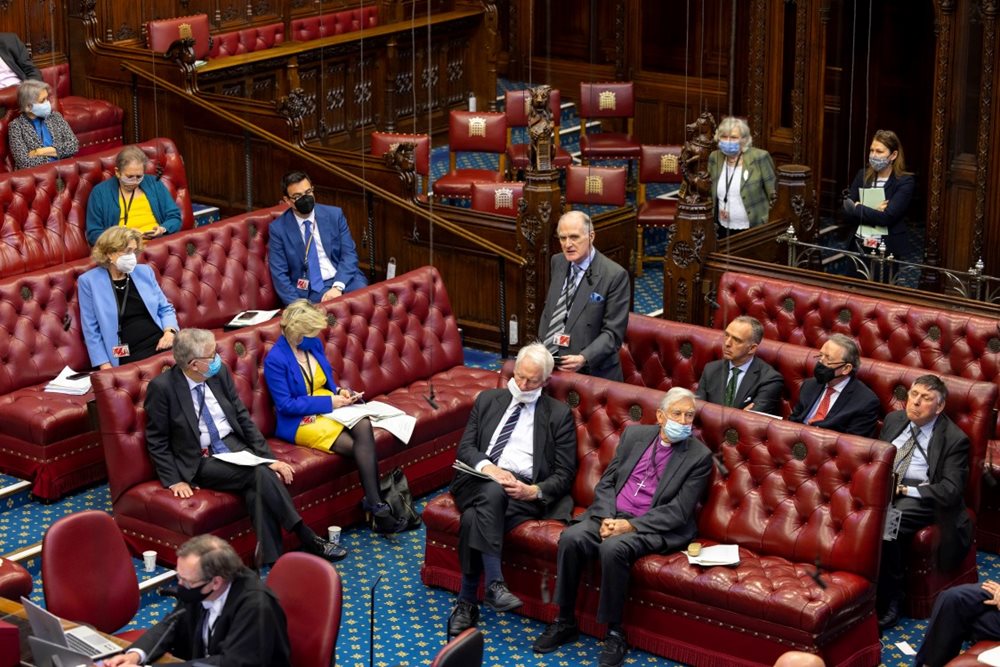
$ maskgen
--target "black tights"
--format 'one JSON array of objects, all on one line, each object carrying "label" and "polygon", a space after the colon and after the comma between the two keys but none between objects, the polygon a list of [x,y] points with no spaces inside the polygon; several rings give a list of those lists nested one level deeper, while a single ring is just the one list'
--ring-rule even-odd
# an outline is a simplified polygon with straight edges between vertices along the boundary
[{"label": "black tights", "polygon": [[373,428],[368,417],[361,419],[352,429],[345,428],[334,442],[333,449],[335,453],[353,457],[359,470],[359,475],[366,499],[369,504],[373,506],[381,502],[378,480],[378,464],[376,455]]}]

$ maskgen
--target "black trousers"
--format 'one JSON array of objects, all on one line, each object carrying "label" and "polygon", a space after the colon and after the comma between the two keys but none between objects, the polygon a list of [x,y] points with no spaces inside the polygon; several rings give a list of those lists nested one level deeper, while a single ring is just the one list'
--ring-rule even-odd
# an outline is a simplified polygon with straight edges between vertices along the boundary
[{"label": "black trousers", "polygon": [[[283,482],[277,474],[265,465],[249,467],[230,464],[211,457],[202,459],[193,483],[203,488],[242,494],[260,545],[263,563],[274,563],[282,551],[282,529],[291,530],[301,519]],[[227,437],[226,444],[231,444]]]},{"label": "black trousers", "polygon": [[463,575],[478,576],[482,570],[482,561],[476,552],[501,555],[504,534],[526,520],[541,518],[545,512],[542,502],[514,500],[510,498],[499,483],[458,472],[450,490],[461,513],[458,552]]},{"label": "black trousers", "polygon": [[990,596],[978,583],[960,585],[944,591],[937,597],[923,643],[915,659],[915,665],[920,666],[942,667],[959,654],[964,640],[969,639],[1000,641],[1000,613],[996,606],[983,604]]},{"label": "black trousers", "polygon": [[877,603],[881,610],[893,600],[902,599],[905,591],[905,561],[914,537],[922,528],[935,523],[936,515],[930,504],[916,498],[902,497],[895,500],[894,506],[902,512],[900,527],[895,541],[882,541],[882,553],[877,592]]},{"label": "black trousers", "polygon": [[653,553],[666,551],[667,543],[661,536],[627,533],[602,540],[599,533],[601,519],[592,518],[571,525],[562,532],[558,545],[555,599],[560,609],[560,616],[567,619],[574,616],[579,582],[589,562],[596,557],[600,559],[601,577],[597,622],[605,624],[621,624],[627,594],[631,567],[638,558]]}]

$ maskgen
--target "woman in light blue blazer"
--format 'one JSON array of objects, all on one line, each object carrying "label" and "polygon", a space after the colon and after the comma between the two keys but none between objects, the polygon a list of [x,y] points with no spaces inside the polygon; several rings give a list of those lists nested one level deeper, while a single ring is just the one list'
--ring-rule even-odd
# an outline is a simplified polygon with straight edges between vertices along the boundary
[{"label": "woman in light blue blazer", "polygon": [[142,233],[130,227],[111,227],[104,231],[94,245],[91,256],[98,265],[77,278],[77,290],[84,340],[93,366],[103,369],[146,358],[160,351],[171,348],[178,328],[175,310],[157,283],[154,272],[149,266],[138,264],[136,257],[143,244]]}]

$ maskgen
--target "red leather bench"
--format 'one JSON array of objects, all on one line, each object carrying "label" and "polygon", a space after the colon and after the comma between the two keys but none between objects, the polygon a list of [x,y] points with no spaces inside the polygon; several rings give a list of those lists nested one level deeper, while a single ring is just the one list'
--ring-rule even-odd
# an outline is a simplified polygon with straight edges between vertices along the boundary
[{"label": "red leather bench", "polygon": [[284,42],[284,23],[277,23],[213,35],[209,49],[208,58],[212,59],[269,49]]},{"label": "red leather bench", "polygon": [[[81,259],[64,265],[0,280],[0,424],[0,470],[33,481],[33,494],[49,500],[106,478],[104,458],[88,415],[87,402],[93,397],[46,393],[43,387],[67,365],[80,371],[91,367],[82,336],[76,292],[76,277],[94,266],[90,259]],[[270,309],[278,307],[266,260],[268,224],[285,210],[284,205],[233,217],[201,228],[163,237],[150,243],[142,258],[158,273],[161,287],[176,309],[180,326],[221,327],[240,311],[253,308]]]},{"label": "red leather bench", "polygon": [[[435,269],[426,267],[355,292],[323,305],[337,325],[327,332],[326,353],[340,381],[373,399],[386,401],[418,418],[410,444],[404,445],[384,431],[377,430],[376,444],[382,471],[403,465],[415,496],[442,486],[449,478],[455,450],[478,391],[497,385],[497,373],[463,366],[462,342],[444,285]],[[192,536],[211,532],[228,540],[245,559],[250,559],[256,542],[242,500],[228,493],[201,491],[188,500],[176,499],[157,479],[145,447],[143,402],[147,382],[172,362],[167,354],[97,374],[93,378],[101,441],[106,452],[113,514],[134,552],[155,548],[171,562],[175,548]],[[272,438],[276,418],[262,376],[262,358],[281,333],[277,320],[218,336],[218,350],[236,379],[238,392],[277,456],[291,464],[296,474],[290,490],[306,522],[319,531],[332,524],[348,524],[361,519],[360,501],[362,494],[353,459],[296,446]],[[433,392],[436,408],[425,398]]]},{"label": "red leather bench", "polygon": [[[119,149],[114,148],[88,156],[71,158],[24,170],[0,174],[0,207],[3,211],[3,224],[0,228],[0,276],[7,276],[65,264],[70,261],[90,257],[90,247],[85,238],[87,204],[92,187],[114,176],[114,162]],[[172,195],[181,211],[183,229],[193,229],[194,221],[183,160],[173,142],[169,139],[159,138],[136,144],[148,155],[150,173],[160,174],[160,180]]]},{"label": "red leather bench", "polygon": [[375,5],[358,9],[346,10],[339,12],[293,19],[291,23],[291,39],[302,42],[333,36],[366,28],[378,26],[378,9]]},{"label": "red leather bench", "polygon": [[[726,272],[720,280],[716,298],[720,305],[715,314],[714,326],[722,328],[736,315],[747,314],[756,317],[765,326],[765,338],[817,348],[833,333],[844,333],[858,340],[862,356],[904,364],[933,372],[1000,384],[1000,328],[996,319],[864,296],[844,291],[797,283],[737,272]],[[1000,488],[985,488],[984,508],[976,533],[980,548],[1000,553]],[[992,476],[1000,481],[1000,439],[989,442],[986,460]],[[995,432],[1000,434],[1000,421]]]},{"label": "red leather bench", "polygon": [[[634,564],[625,614],[625,629],[631,645],[691,665],[770,665],[784,650],[795,649],[817,652],[830,665],[878,665],[881,647],[873,608],[881,535],[894,449],[885,443],[780,421],[702,402],[695,427],[701,438],[721,459],[728,471],[725,477],[717,472],[699,516],[699,540],[704,544],[739,543],[741,562],[736,568],[690,566],[682,554],[647,556]],[[622,428],[634,423],[653,423],[662,391],[568,373],[555,373],[546,391],[572,406],[578,435],[578,470],[572,493],[577,513],[591,504],[594,488],[614,452]],[[558,610],[550,602],[554,589],[556,550],[562,524],[552,521],[529,521],[515,528],[505,539],[503,558],[507,583],[525,603],[521,610],[528,616],[551,622]],[[427,532],[422,578],[425,583],[457,591],[462,580],[456,552],[460,516],[449,493],[431,501],[423,513]],[[595,567],[584,581],[577,614],[584,632],[601,635],[595,619],[600,570]],[[817,560],[825,590],[811,578]]]},{"label": "red leather bench", "polygon": [[[694,391],[706,363],[721,357],[724,334],[719,330],[631,314],[623,347],[620,353],[625,382],[665,390],[679,385]],[[982,464],[988,442],[993,436],[996,418],[997,385],[944,375],[949,391],[946,413],[969,436],[971,444],[970,478],[966,487],[966,503],[974,518],[980,504]],[[939,537],[936,528],[926,528],[918,534],[908,568],[907,591],[908,616],[917,618],[928,617],[938,592],[956,584],[976,581],[975,548],[971,549],[959,568],[951,572],[943,572],[933,568],[933,557]],[[758,349],[758,355],[781,373],[785,381],[782,404],[782,416],[787,418],[798,399],[798,392],[803,380],[810,378],[816,349],[764,339]],[[856,376],[870,387],[881,400],[883,414],[905,407],[906,394],[913,381],[928,371],[889,362],[864,358]]]}]

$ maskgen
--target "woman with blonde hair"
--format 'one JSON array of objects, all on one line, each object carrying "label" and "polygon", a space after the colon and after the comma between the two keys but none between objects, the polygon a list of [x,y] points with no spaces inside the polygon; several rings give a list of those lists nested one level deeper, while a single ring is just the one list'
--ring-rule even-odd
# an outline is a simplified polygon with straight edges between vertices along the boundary
[{"label": "woman with blonde hair", "polygon": [[332,369],[325,356],[323,343],[317,336],[329,326],[325,312],[305,299],[298,299],[287,306],[281,317],[282,336],[275,343],[264,360],[264,377],[274,403],[277,417],[276,435],[293,444],[354,457],[364,492],[363,509],[371,516],[373,528],[378,532],[391,533],[402,531],[407,525],[406,518],[394,516],[389,506],[381,500],[373,429],[369,418],[364,418],[349,429],[328,415],[332,410],[357,402],[362,395],[338,385]]}]

